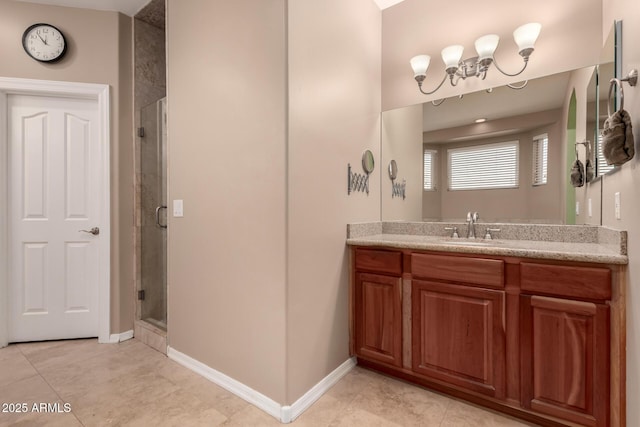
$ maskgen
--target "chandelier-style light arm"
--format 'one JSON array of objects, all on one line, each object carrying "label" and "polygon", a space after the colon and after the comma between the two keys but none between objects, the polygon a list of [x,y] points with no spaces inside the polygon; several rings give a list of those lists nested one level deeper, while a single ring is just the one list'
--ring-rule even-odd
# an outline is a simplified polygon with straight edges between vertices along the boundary
[{"label": "chandelier-style light arm", "polygon": [[517,76],[523,72],[527,68],[529,56],[523,56],[524,64],[521,70],[513,74],[505,72],[505,71],[501,69],[494,57],[493,63],[500,72],[505,75],[508,76],[512,77]]},{"label": "chandelier-style light arm", "polygon": [[525,80],[522,84],[518,86],[511,84],[507,84],[508,87],[512,89],[518,90],[522,89],[526,87],[528,83],[528,80]]},{"label": "chandelier-style light arm", "polygon": [[434,93],[438,90],[439,90],[446,80],[448,75],[446,73],[445,75],[440,83],[434,90],[429,92],[425,92],[422,88],[422,84],[426,76],[422,75],[415,76],[415,80],[417,81],[419,88],[420,92],[426,95],[430,95]]}]

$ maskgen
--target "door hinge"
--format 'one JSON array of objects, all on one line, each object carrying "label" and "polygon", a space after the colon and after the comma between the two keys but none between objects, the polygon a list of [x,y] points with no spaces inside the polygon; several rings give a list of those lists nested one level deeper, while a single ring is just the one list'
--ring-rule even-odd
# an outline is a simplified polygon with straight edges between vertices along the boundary
[{"label": "door hinge", "polygon": [[142,301],[145,300],[145,291],[143,290],[139,290],[138,293],[138,300]]},{"label": "door hinge", "polygon": [[144,137],[145,135],[145,131],[144,127],[139,127],[137,131],[138,137]]}]

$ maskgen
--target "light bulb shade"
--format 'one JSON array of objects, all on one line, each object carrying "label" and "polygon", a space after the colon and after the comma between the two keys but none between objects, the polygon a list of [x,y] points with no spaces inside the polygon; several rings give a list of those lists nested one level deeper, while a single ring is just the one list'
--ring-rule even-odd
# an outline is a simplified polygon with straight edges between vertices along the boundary
[{"label": "light bulb shade", "polygon": [[431,59],[429,55],[419,55],[413,57],[410,61],[412,68],[414,72],[414,77],[419,76],[425,76],[430,63],[430,59]]},{"label": "light bulb shade", "polygon": [[461,45],[453,45],[447,47],[443,49],[441,53],[443,61],[445,64],[446,69],[457,68],[463,53],[464,47]]},{"label": "light bulb shade", "polygon": [[499,41],[499,36],[494,34],[490,34],[478,38],[475,42],[475,47],[478,54],[478,58],[481,62],[481,60],[489,58],[493,58],[493,55],[498,45]]},{"label": "light bulb shade", "polygon": [[525,49],[533,49],[536,41],[539,35],[541,28],[541,24],[537,23],[530,23],[519,27],[513,32],[514,39],[519,48],[519,52]]}]

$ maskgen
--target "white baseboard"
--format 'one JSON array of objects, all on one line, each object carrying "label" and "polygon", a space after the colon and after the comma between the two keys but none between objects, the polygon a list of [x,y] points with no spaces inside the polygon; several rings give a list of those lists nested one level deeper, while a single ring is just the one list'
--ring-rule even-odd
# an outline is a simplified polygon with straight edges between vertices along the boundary
[{"label": "white baseboard", "polygon": [[278,403],[238,381],[168,346],[167,351],[167,356],[171,359],[204,377],[264,411],[276,418],[280,420],[281,407]]},{"label": "white baseboard", "polygon": [[134,330],[130,330],[117,334],[111,334],[110,336],[109,343],[117,343],[128,340],[133,338],[134,334]]},{"label": "white baseboard", "polygon": [[293,421],[297,418],[343,377],[356,366],[356,362],[355,358],[348,359],[308,391],[290,406],[286,406],[282,407],[282,412],[281,421],[284,423],[288,423]]},{"label": "white baseboard", "polygon": [[211,381],[269,414],[283,423],[289,423],[296,419],[329,389],[355,366],[355,359],[349,359],[342,364],[290,406],[283,406],[261,393],[230,377],[168,346],[166,355],[171,359]]}]

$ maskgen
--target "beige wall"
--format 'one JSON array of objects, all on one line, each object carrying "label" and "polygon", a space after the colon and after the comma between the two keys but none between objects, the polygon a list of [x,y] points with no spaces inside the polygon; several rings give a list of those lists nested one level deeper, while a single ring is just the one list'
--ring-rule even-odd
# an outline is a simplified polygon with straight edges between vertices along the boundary
[{"label": "beige wall", "polygon": [[[292,403],[348,358],[348,256],[345,244],[346,223],[380,220],[380,175],[385,166],[380,164],[380,11],[372,0],[296,0],[288,2],[289,90],[288,205],[287,379],[287,403]],[[347,195],[347,163],[360,173],[362,152],[368,149],[373,152],[376,164],[370,179],[370,194],[358,192]]]},{"label": "beige wall", "polygon": [[[0,76],[48,80],[108,84],[111,88],[111,231],[111,333],[124,332],[133,328],[133,175],[132,90],[131,19],[118,13],[49,6],[5,0],[0,0]],[[68,52],[64,59],[54,64],[43,64],[30,59],[25,53],[21,44],[22,33],[30,25],[37,22],[48,22],[59,28],[69,40]]]},{"label": "beige wall", "polygon": [[[363,150],[370,149],[379,160],[380,104],[380,12],[370,0],[344,2],[336,0],[330,7],[311,0],[291,2],[287,10],[284,0],[225,2],[200,1],[188,3],[169,0],[167,12],[169,128],[169,199],[184,199],[185,217],[169,219],[169,345],[283,404],[291,404],[348,358],[348,258],[344,240],[347,222],[380,220],[379,165],[371,177],[370,193],[346,194],[346,164],[359,165]],[[197,38],[209,40],[206,51],[191,42]]]},{"label": "beige wall", "polygon": [[[486,0],[482,2],[465,2],[464,7],[446,2],[436,2],[420,0],[407,0],[383,11],[382,72],[382,109],[386,110],[502,85],[527,78],[532,78],[597,64],[601,36],[600,32],[602,16],[601,0],[529,0],[517,2],[517,7],[503,0]],[[424,90],[433,90],[445,74],[440,52],[444,47],[454,44],[462,44],[465,48],[464,59],[475,55],[474,42],[476,38],[489,33],[500,34],[501,40],[495,56],[503,70],[514,73],[523,66],[511,33],[519,26],[532,21],[541,23],[543,27],[527,69],[520,77],[511,78],[503,76],[495,69],[490,70],[486,80],[470,79],[453,88],[448,83],[434,95],[426,96],[419,92],[409,64],[410,58],[419,54],[429,54],[432,59],[424,86]]]},{"label": "beige wall", "polygon": [[[435,190],[423,191],[422,200],[422,220],[430,222],[442,220],[442,212],[440,188],[438,185]],[[436,164],[435,174],[437,178],[439,175],[440,166]]]},{"label": "beige wall", "polygon": [[[631,117],[636,145],[636,156],[618,171],[606,176],[603,182],[603,225],[621,229],[628,231],[628,247],[629,261],[627,279],[627,426],[640,425],[640,407],[637,403],[637,398],[640,394],[640,320],[640,224],[637,219],[640,209],[640,156],[638,152],[638,142],[640,138],[640,85],[633,88],[624,83],[624,104]],[[623,44],[621,72],[624,76],[632,68],[640,69],[640,47],[637,42],[640,38],[640,16],[637,12],[637,2],[633,0],[604,0],[603,34],[605,38],[614,19],[623,20]],[[614,212],[614,192],[621,192],[621,220],[615,219]]]},{"label": "beige wall", "polygon": [[184,218],[168,218],[168,337],[170,346],[280,402],[285,402],[286,266],[286,167],[285,0],[189,1],[169,0],[167,4],[168,115],[169,200],[184,199]]},{"label": "beige wall", "polygon": [[[388,111],[382,113],[381,147],[382,152],[380,165],[381,183],[382,219],[386,221],[391,220],[419,221],[423,220],[422,205],[423,181],[423,160],[422,137],[423,113],[422,104]],[[395,160],[399,169],[395,183],[401,183],[406,179],[406,198],[398,197],[392,197],[392,183],[388,173],[388,168],[390,160]]]}]

